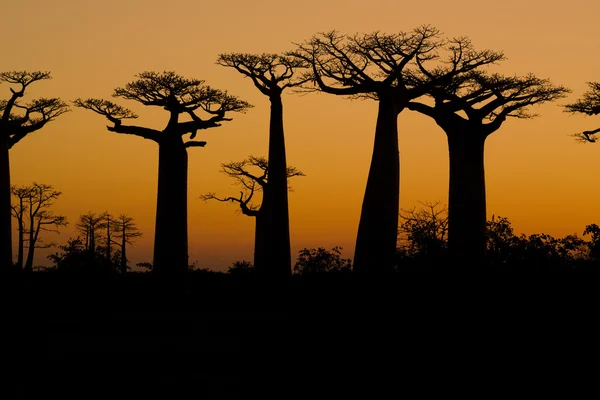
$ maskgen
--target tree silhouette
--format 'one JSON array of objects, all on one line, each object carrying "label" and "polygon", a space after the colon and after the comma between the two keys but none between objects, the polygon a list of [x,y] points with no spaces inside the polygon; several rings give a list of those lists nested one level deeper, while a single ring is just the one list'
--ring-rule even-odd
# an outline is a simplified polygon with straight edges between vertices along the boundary
[{"label": "tree silhouette", "polygon": [[23,268],[24,248],[28,249],[24,270],[29,272],[33,270],[33,261],[36,248],[46,248],[53,247],[55,243],[44,243],[40,236],[40,232],[59,232],[59,228],[68,225],[66,217],[61,215],[56,215],[52,212],[48,210],[62,193],[55,190],[52,185],[34,183],[30,186],[12,187],[11,192],[17,199],[17,203],[12,206],[13,216],[18,220],[18,255],[17,264],[18,268]]},{"label": "tree silhouette", "polygon": [[133,217],[129,217],[123,214],[111,221],[114,236],[121,240],[120,247],[121,252],[120,259],[120,269],[121,273],[127,273],[127,268],[126,245],[129,244],[133,245],[134,239],[135,239],[143,235],[136,226]]},{"label": "tree silhouette", "polygon": [[[311,66],[309,74],[310,82],[302,86],[306,91],[320,91],[331,94],[360,98],[376,99],[379,103],[372,157],[361,212],[354,257],[354,270],[358,272],[376,272],[389,271],[394,267],[395,261],[399,206],[399,155],[397,117],[410,101],[425,94],[430,83],[405,79],[404,72],[407,66],[417,60],[435,60],[438,48],[444,44],[437,29],[427,26],[422,26],[411,31],[392,34],[374,33],[350,36],[333,31],[319,34],[302,44],[291,54],[308,62]],[[447,72],[448,77],[475,68],[487,60],[489,54],[482,52],[464,57],[457,70]]]},{"label": "tree silhouette", "polygon": [[90,211],[86,214],[80,215],[76,226],[77,230],[85,236],[85,243],[84,241],[85,250],[91,253],[95,253],[96,251],[98,240],[102,238],[101,229],[103,229],[103,224],[104,214],[99,215]]},{"label": "tree silhouette", "polygon": [[[271,256],[273,242],[271,238],[273,233],[268,219],[273,215],[270,210],[274,203],[265,197],[265,193],[269,186],[270,176],[270,171],[267,160],[263,157],[251,157],[240,162],[232,162],[221,165],[221,172],[235,179],[241,189],[239,197],[219,197],[214,193],[209,193],[201,196],[202,201],[213,200],[224,202],[238,203],[243,214],[256,218],[255,227],[254,266],[259,271],[257,265],[263,265],[263,271],[276,275],[275,270],[264,268]],[[286,179],[296,176],[305,176],[302,172],[290,166],[286,168]],[[251,203],[255,194],[262,191],[262,201],[260,207]]]},{"label": "tree silhouette", "polygon": [[306,64],[303,60],[282,55],[274,54],[259,54],[231,53],[218,55],[217,65],[233,68],[246,77],[249,77],[260,92],[269,98],[270,104],[269,144],[268,157],[269,181],[262,187],[263,193],[261,222],[264,226],[263,243],[267,257],[261,258],[255,258],[255,268],[258,273],[265,273],[272,276],[289,276],[291,272],[291,258],[289,224],[287,169],[283,119],[283,104],[281,95],[285,89],[303,84],[303,79],[294,79],[295,71],[300,68],[304,68]]},{"label": "tree silhouette", "polygon": [[420,254],[418,255],[438,256],[445,253],[447,244],[448,219],[446,206],[440,207],[440,202],[420,202],[421,206],[406,210],[401,210],[400,215],[399,233],[401,234],[401,242],[406,242],[401,245],[408,255]]},{"label": "tree silhouette", "polygon": [[[591,116],[600,114],[600,82],[588,82],[589,90],[584,93],[583,98],[579,99],[574,103],[569,104],[565,106],[565,111],[572,113],[582,113],[586,115]],[[575,134],[573,136],[581,141],[594,143],[598,140],[595,135],[600,132],[600,128]]]},{"label": "tree silhouette", "polygon": [[305,248],[299,251],[299,255],[294,267],[294,273],[301,275],[309,275],[322,273],[351,271],[352,267],[351,259],[343,259],[341,256],[342,247],[338,246],[334,246],[330,251],[320,247],[316,249],[314,248],[309,249]]},{"label": "tree silhouette", "polygon": [[[184,78],[171,71],[161,73],[153,72],[145,72],[135,75],[138,79],[121,88],[114,89],[113,96],[136,101],[146,106],[158,106],[169,112],[169,119],[164,129],[160,130],[138,126],[121,124],[123,119],[138,118],[133,112],[110,101],[99,99],[75,99],[75,105],[95,112],[106,117],[114,126],[106,126],[109,131],[137,136],[157,142],[159,148],[157,204],[154,249],[153,271],[162,274],[179,274],[188,270],[187,201],[188,148],[205,146],[206,142],[190,140],[184,142],[183,136],[189,134],[193,140],[199,130],[221,126],[220,122],[232,120],[225,115],[229,112],[243,112],[251,106],[247,103],[222,91],[206,86],[202,80]],[[197,109],[204,111],[209,117],[202,120],[196,113]],[[189,115],[190,121],[179,121],[182,115]]]},{"label": "tree silhouette", "polygon": [[57,98],[37,98],[23,104],[21,100],[25,95],[26,90],[32,83],[43,80],[51,79],[50,73],[39,71],[32,72],[20,71],[11,71],[7,72],[0,72],[0,83],[7,83],[17,87],[10,87],[11,95],[8,100],[0,100],[0,228],[2,238],[0,244],[0,266],[12,266],[12,239],[11,216],[12,212],[11,199],[10,167],[9,150],[26,136],[42,128],[48,123],[69,110],[68,105]]},{"label": "tree silhouette", "polygon": [[[468,38],[452,39],[446,48],[449,54],[446,62],[433,68],[427,68],[417,56],[418,70],[409,77],[421,86],[431,82],[427,95],[434,100],[434,105],[413,101],[408,104],[409,109],[422,113],[434,119],[447,135],[450,161],[450,173],[448,211],[449,220],[448,233],[449,256],[465,268],[477,268],[484,262],[486,243],[486,208],[484,158],[484,144],[487,137],[498,129],[507,118],[531,118],[536,116],[528,110],[531,106],[555,100],[565,96],[569,90],[561,86],[552,85],[549,80],[538,78],[532,74],[521,77],[487,73],[479,69],[460,73],[448,78],[450,73],[460,68],[465,58],[472,58],[471,54],[477,54]],[[504,59],[503,53],[491,52],[481,65],[488,65]]]}]

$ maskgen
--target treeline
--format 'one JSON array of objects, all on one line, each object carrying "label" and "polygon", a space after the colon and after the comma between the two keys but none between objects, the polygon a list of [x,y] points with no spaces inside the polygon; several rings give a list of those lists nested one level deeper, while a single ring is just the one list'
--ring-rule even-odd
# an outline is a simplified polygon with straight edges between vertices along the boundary
[{"label": "treeline", "polygon": [[[334,31],[319,33],[280,54],[223,53],[217,56],[217,64],[234,70],[246,77],[270,102],[269,144],[266,158],[251,157],[243,162],[223,164],[223,171],[238,180],[243,190],[239,197],[218,197],[213,193],[202,198],[237,202],[245,214],[256,217],[254,267],[257,273],[273,277],[286,277],[292,274],[289,227],[288,178],[303,174],[287,165],[284,130],[282,93],[286,90],[303,93],[318,92],[352,98],[363,98],[378,102],[373,151],[361,210],[352,269],[359,274],[379,274],[396,270],[399,264],[412,262],[397,253],[400,184],[398,131],[398,115],[406,110],[416,112],[434,120],[447,136],[450,164],[446,263],[456,269],[475,270],[488,265],[491,253],[486,208],[484,154],[485,140],[510,118],[522,119],[536,117],[532,107],[565,98],[571,90],[532,73],[520,76],[490,72],[488,68],[506,60],[502,51],[476,49],[467,37],[446,38],[432,26],[421,26],[412,30],[393,34],[373,33],[349,35]],[[159,130],[124,122],[138,118],[131,110],[110,100],[84,97],[72,100],[73,106],[94,112],[109,121],[108,132],[136,136],[155,142],[159,148],[157,205],[152,271],[163,276],[178,276],[189,269],[187,223],[188,148],[205,147],[206,141],[194,140],[199,132],[232,120],[231,113],[245,113],[254,106],[225,91],[213,88],[202,80],[185,78],[172,71],[159,72],[145,71],[136,75],[135,80],[113,90],[113,98],[134,101],[166,111],[165,129]],[[50,78],[50,72],[11,71],[0,73],[0,81],[11,85],[9,99],[0,102],[0,228],[2,235],[0,246],[0,265],[12,265],[9,150],[28,135],[70,110],[70,106],[58,98],[39,98],[23,104],[22,98],[32,83]],[[600,84],[589,82],[590,90],[574,103],[564,106],[564,111],[592,115],[600,114]],[[575,134],[581,140],[593,142],[598,129]],[[254,193],[261,191],[261,207],[249,203]],[[259,168],[258,174],[247,171],[250,166]]]}]

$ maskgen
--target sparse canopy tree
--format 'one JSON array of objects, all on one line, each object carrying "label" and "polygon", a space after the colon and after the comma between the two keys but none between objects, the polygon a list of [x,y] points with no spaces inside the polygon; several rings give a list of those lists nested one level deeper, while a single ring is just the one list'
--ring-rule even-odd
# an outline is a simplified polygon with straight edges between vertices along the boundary
[{"label": "sparse canopy tree", "polygon": [[[256,157],[250,156],[249,158],[240,162],[232,162],[221,165],[221,172],[235,179],[237,184],[241,187],[240,197],[219,197],[214,193],[209,193],[200,197],[204,200],[216,200],[224,202],[230,202],[239,204],[241,211],[244,215],[256,217],[255,230],[254,266],[261,265],[267,265],[272,249],[271,231],[268,218],[272,215],[268,209],[274,204],[265,198],[265,191],[267,190],[270,180],[270,170],[268,167],[268,161],[263,157]],[[302,172],[290,166],[286,168],[286,179],[296,176],[305,176]],[[260,207],[252,203],[255,193],[260,191],[262,192],[262,201]]]},{"label": "sparse canopy tree", "polygon": [[121,273],[127,273],[127,268],[126,245],[129,244],[133,245],[134,240],[143,235],[136,226],[133,217],[129,217],[123,214],[122,213],[119,217],[111,221],[113,232],[113,234],[116,238],[121,240],[120,247],[121,252],[120,267]]},{"label": "sparse canopy tree", "polygon": [[220,54],[216,63],[222,66],[233,68],[245,76],[250,78],[259,91],[269,98],[271,110],[270,114],[268,159],[269,179],[263,188],[263,198],[261,210],[265,233],[263,238],[265,250],[268,257],[261,260],[255,260],[255,268],[258,273],[265,273],[269,275],[287,276],[291,275],[291,259],[289,221],[286,154],[284,133],[282,93],[285,89],[303,84],[302,79],[294,79],[296,70],[304,68],[306,64],[304,60],[276,54],[263,54],[259,55],[239,53]]},{"label": "sparse canopy tree", "polygon": [[27,271],[32,271],[35,251],[36,248],[46,248],[53,247],[55,243],[44,243],[40,235],[41,232],[59,232],[59,228],[67,225],[68,223],[65,216],[57,215],[48,210],[62,193],[53,189],[53,185],[39,184],[34,182],[31,186],[12,187],[11,191],[17,202],[12,206],[13,216],[17,219],[18,227],[18,253],[17,264],[18,268],[23,268],[24,248],[28,248],[28,252],[24,268]]},{"label": "sparse canopy tree", "polygon": [[[399,207],[399,155],[397,117],[405,108],[410,100],[416,99],[425,93],[429,83],[405,79],[404,72],[407,66],[417,60],[434,60],[438,50],[444,43],[437,29],[424,25],[411,31],[394,34],[374,33],[350,36],[340,34],[335,31],[319,34],[302,44],[292,54],[310,64],[310,83],[303,85],[304,90],[317,91],[354,98],[369,98],[379,101],[372,157],[361,212],[354,257],[354,271],[359,272],[371,272],[378,273],[392,270],[395,262]],[[468,55],[463,58],[455,71],[448,71],[449,76],[476,68],[488,58],[486,53]]]},{"label": "sparse canopy tree", "polygon": [[29,134],[42,128],[48,123],[69,110],[68,105],[57,98],[37,98],[23,104],[21,100],[25,95],[26,90],[32,83],[43,80],[51,79],[50,73],[38,71],[34,72],[18,71],[10,71],[8,72],[0,72],[0,83],[6,83],[13,85],[10,89],[11,95],[8,100],[0,100],[0,228],[2,240],[0,244],[0,267],[12,265],[11,193],[9,150],[17,143]]},{"label": "sparse canopy tree", "polygon": [[[106,117],[114,126],[107,126],[108,130],[116,133],[134,135],[157,142],[159,148],[158,187],[154,250],[153,271],[162,274],[179,274],[185,272],[188,268],[187,205],[187,194],[188,148],[205,146],[206,142],[190,140],[184,142],[183,137],[190,134],[189,139],[194,139],[198,130],[219,127],[222,121],[231,121],[225,116],[229,112],[243,112],[251,107],[248,103],[217,89],[206,86],[202,80],[184,78],[171,71],[161,73],[153,72],[144,72],[137,75],[138,79],[121,88],[116,88],[112,96],[136,101],[146,106],[159,106],[169,113],[168,122],[162,130],[123,124],[121,120],[138,118],[133,112],[108,100],[96,99],[75,99],[75,105],[95,112]],[[204,120],[195,113],[200,109],[209,116]],[[181,121],[181,115],[189,117],[187,121]]]},{"label": "sparse canopy tree", "polygon": [[[565,106],[565,111],[572,113],[580,113],[591,116],[600,114],[600,82],[588,82],[589,90],[584,93],[583,98],[579,99],[574,103],[569,104]],[[600,128],[581,132],[573,135],[581,141],[595,143],[597,140],[596,134],[600,132]]]},{"label": "sparse canopy tree", "polygon": [[85,250],[91,253],[95,253],[97,244],[102,238],[101,228],[103,230],[103,222],[104,218],[103,214],[99,215],[90,211],[86,214],[80,215],[79,220],[76,225],[77,230],[85,236],[85,243],[84,241]]},{"label": "sparse canopy tree", "polygon": [[[460,69],[464,62],[481,53],[476,51],[468,39],[460,38],[450,41],[447,47],[448,57],[445,62],[435,68],[427,68],[417,56],[418,71],[409,77],[419,85],[429,85],[428,96],[434,100],[434,105],[413,101],[408,104],[408,108],[431,117],[446,132],[449,148],[450,170],[448,210],[449,221],[448,242],[450,258],[466,269],[480,267],[484,261],[486,246],[486,206],[484,160],[484,144],[487,137],[498,129],[510,117],[520,119],[531,118],[536,115],[529,111],[529,107],[564,97],[569,89],[551,84],[549,80],[538,78],[531,74],[524,76],[506,76],[488,73],[479,69],[457,74],[447,80],[449,73]],[[502,52],[488,52],[481,65],[488,65],[504,59]]]},{"label": "sparse canopy tree", "polygon": [[406,250],[409,255],[438,255],[445,250],[447,241],[448,224],[447,207],[444,206],[440,207],[440,202],[420,202],[421,207],[415,207],[405,211],[401,209],[400,216],[400,223],[399,228],[400,238],[403,243]]}]

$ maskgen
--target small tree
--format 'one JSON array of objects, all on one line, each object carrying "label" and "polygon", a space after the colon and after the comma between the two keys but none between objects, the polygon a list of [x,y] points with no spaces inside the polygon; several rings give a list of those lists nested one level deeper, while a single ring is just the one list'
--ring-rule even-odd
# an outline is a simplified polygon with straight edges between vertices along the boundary
[{"label": "small tree", "polygon": [[[168,112],[168,121],[162,130],[123,124],[122,119],[134,119],[138,116],[128,109],[109,101],[100,99],[75,99],[74,104],[78,107],[90,110],[107,118],[113,125],[106,128],[112,132],[137,136],[157,143],[159,150],[158,182],[154,247],[153,271],[160,274],[179,275],[188,270],[187,199],[188,149],[194,147],[204,147],[207,142],[190,140],[184,142],[183,137],[190,134],[189,139],[195,139],[197,131],[221,126],[221,122],[232,120],[225,115],[231,112],[245,112],[251,105],[225,92],[206,86],[202,80],[185,78],[172,71],[166,71],[162,73],[146,72],[135,75],[138,79],[121,88],[114,89],[113,96],[135,101],[147,106],[158,106]],[[203,111],[209,116],[204,120],[197,115],[198,109]],[[181,116],[187,116],[191,120],[181,121]]]},{"label": "small tree", "polygon": [[87,252],[96,253],[98,243],[103,237],[101,231],[103,228],[103,222],[104,216],[89,211],[88,213],[79,216],[79,220],[76,225],[77,230],[85,237],[84,245]]},{"label": "small tree", "polygon": [[118,239],[120,239],[120,270],[122,274],[127,273],[127,266],[126,245],[129,244],[133,245],[135,239],[140,237],[143,235],[135,225],[134,218],[122,214],[117,218],[112,221],[113,235]]},{"label": "small tree", "polygon": [[448,225],[447,208],[444,206],[439,208],[440,202],[420,202],[421,208],[413,207],[412,209],[400,212],[400,219],[399,232],[401,236],[401,241],[407,243],[403,246],[406,247],[408,254],[413,255],[417,254],[422,255],[439,255],[445,252],[447,245],[447,235]]},{"label": "small tree", "polygon": [[[584,93],[583,98],[579,99],[574,103],[569,104],[565,106],[565,111],[572,113],[580,113],[591,116],[600,114],[600,82],[588,82],[589,90]],[[600,128],[592,130],[586,131],[572,135],[581,141],[595,143],[597,139],[595,135],[600,132]]]},{"label": "small tree", "polygon": [[[239,204],[242,214],[256,218],[255,229],[254,265],[258,272],[258,265],[264,265],[271,256],[272,244],[270,238],[273,233],[270,228],[268,217],[269,219],[271,215],[269,211],[272,204],[264,194],[268,189],[268,183],[270,180],[268,161],[263,157],[258,157],[250,156],[249,158],[240,162],[232,162],[221,165],[221,172],[236,180],[236,184],[241,187],[240,197],[219,197],[214,193],[209,193],[200,197],[203,201],[211,200],[215,200],[223,202],[230,202]],[[286,174],[288,179],[295,176],[305,176],[302,172],[293,167],[289,166]],[[261,207],[251,203],[256,192],[263,192]]]},{"label": "small tree", "polygon": [[350,259],[343,259],[341,256],[342,247],[338,246],[334,246],[330,251],[323,248],[305,248],[299,251],[299,255],[294,267],[294,273],[301,275],[306,275],[331,272],[350,272],[352,267],[352,263]]},{"label": "small tree", "polygon": [[17,199],[17,203],[12,206],[13,216],[18,220],[18,253],[17,266],[22,269],[23,263],[24,247],[28,248],[27,256],[24,268],[27,271],[32,271],[35,251],[36,248],[48,248],[56,245],[53,243],[44,243],[40,235],[41,232],[54,232],[59,233],[59,228],[68,225],[66,217],[61,215],[56,215],[48,210],[62,193],[53,189],[53,185],[39,184],[34,182],[31,186],[12,187],[12,193]]},{"label": "small tree", "polygon": [[39,71],[34,72],[18,71],[10,71],[8,72],[0,72],[0,83],[7,83],[14,86],[10,88],[11,95],[8,100],[0,100],[0,226],[1,238],[0,247],[0,266],[7,266],[12,265],[12,242],[11,213],[12,215],[10,172],[9,150],[29,134],[42,128],[48,123],[69,110],[68,105],[57,98],[37,98],[23,104],[21,100],[25,95],[26,89],[34,82],[51,79],[50,73]]}]

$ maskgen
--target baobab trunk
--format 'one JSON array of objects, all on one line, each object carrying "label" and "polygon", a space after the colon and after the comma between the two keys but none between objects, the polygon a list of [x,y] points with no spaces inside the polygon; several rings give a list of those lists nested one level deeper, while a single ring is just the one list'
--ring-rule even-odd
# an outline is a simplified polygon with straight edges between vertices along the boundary
[{"label": "baobab trunk", "polygon": [[[17,267],[20,271],[23,267],[24,255],[24,230],[22,214],[19,218],[18,223],[18,250]],[[21,211],[22,209],[22,203],[21,205]]]},{"label": "baobab trunk", "polygon": [[263,213],[264,205],[264,196],[263,198],[263,202],[260,209],[257,214],[255,218],[255,232],[254,255],[254,259],[253,263],[256,270],[262,272],[265,270],[265,265],[267,261],[268,255],[268,250],[266,247],[266,237],[268,233],[266,230],[266,226],[265,213]]},{"label": "baobab trunk", "polygon": [[486,207],[484,157],[484,151],[485,135],[479,132],[466,129],[458,129],[451,131],[447,131],[450,165],[448,212],[448,247],[451,261],[462,269],[476,269],[482,267],[485,260],[486,244]]},{"label": "baobab trunk", "polygon": [[177,275],[186,271],[188,267],[187,205],[187,182],[188,156],[181,137],[170,137],[159,141],[158,185],[153,268],[156,273],[163,275]]},{"label": "baobab trunk", "polygon": [[11,210],[10,170],[8,141],[5,139],[0,139],[0,226],[2,242],[0,244],[0,268],[8,268],[12,266],[12,240],[11,235],[12,231],[11,224],[12,215]]},{"label": "baobab trunk", "polygon": [[123,224],[122,234],[121,253],[121,261],[120,265],[121,273],[124,274],[127,272],[127,268],[126,247],[126,239],[125,224]]},{"label": "baobab trunk", "polygon": [[29,233],[29,237],[28,244],[29,242],[27,258],[25,263],[24,270],[27,272],[31,272],[33,269],[33,261],[34,257],[35,245],[39,231],[40,227],[35,228],[35,223],[32,217],[30,221]]},{"label": "baobab trunk", "polygon": [[399,147],[398,142],[397,119],[399,111],[393,99],[382,97],[379,102],[378,113],[372,158],[365,191],[358,230],[354,259],[354,271],[361,273],[380,273],[392,270],[394,266],[398,227],[399,199]]},{"label": "baobab trunk", "polygon": [[263,238],[267,254],[264,260],[257,267],[257,272],[264,273],[270,276],[291,276],[291,257],[289,223],[288,198],[287,171],[285,143],[283,123],[283,107],[280,95],[273,95],[270,99],[271,105],[268,160],[268,178],[267,183],[268,189],[263,192],[264,200],[261,215],[264,211],[265,234]]}]

